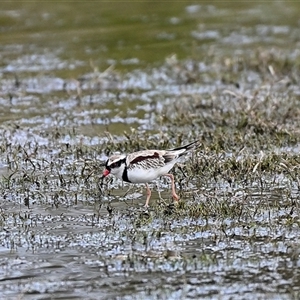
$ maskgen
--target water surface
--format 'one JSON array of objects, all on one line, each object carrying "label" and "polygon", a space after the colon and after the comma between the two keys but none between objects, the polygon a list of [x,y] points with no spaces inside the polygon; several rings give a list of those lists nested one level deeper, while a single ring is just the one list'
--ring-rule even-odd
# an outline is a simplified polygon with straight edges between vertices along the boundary
[{"label": "water surface", "polygon": [[[297,115],[299,109],[299,26],[300,4],[291,1],[259,2],[238,1],[228,2],[190,2],[151,3],[139,2],[92,3],[6,2],[0,4],[0,134],[1,138],[0,159],[0,292],[5,299],[169,299],[294,299],[299,297],[299,197],[297,177],[298,158]],[[183,205],[172,209],[168,180],[160,180],[152,185],[151,209],[145,212],[142,208],[145,195],[144,186],[136,186],[126,194],[127,186],[112,178],[100,186],[101,164],[111,152],[136,150],[148,147],[173,147],[199,137],[204,145],[199,152],[187,158],[183,175],[179,168],[174,169]],[[157,188],[164,200],[160,200]]]}]

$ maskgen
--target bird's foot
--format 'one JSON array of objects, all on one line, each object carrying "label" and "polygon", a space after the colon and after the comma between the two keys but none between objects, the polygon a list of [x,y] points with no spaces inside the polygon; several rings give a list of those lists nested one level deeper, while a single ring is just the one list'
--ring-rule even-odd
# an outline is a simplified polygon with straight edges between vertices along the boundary
[{"label": "bird's foot", "polygon": [[179,196],[175,193],[172,194],[172,195],[174,202],[178,202],[179,200]]}]

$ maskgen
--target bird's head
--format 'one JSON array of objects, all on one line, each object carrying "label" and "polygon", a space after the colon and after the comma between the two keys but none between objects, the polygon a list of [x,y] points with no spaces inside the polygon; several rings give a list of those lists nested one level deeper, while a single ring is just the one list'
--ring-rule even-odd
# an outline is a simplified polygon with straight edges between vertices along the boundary
[{"label": "bird's head", "polygon": [[105,164],[105,168],[103,172],[103,177],[105,177],[111,174],[115,176],[120,179],[122,179],[122,176],[125,168],[126,160],[126,155],[122,154],[123,155],[114,155],[109,158],[106,162]]}]

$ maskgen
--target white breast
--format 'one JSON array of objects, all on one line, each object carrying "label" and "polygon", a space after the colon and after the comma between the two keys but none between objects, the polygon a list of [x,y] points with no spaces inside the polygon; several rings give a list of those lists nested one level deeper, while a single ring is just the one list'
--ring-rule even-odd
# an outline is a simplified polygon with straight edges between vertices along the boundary
[{"label": "white breast", "polygon": [[177,161],[173,161],[169,163],[163,166],[164,167],[154,168],[145,169],[143,168],[138,166],[132,169],[128,169],[128,179],[133,183],[146,183],[152,181],[157,178],[168,173],[172,168],[176,162]]}]

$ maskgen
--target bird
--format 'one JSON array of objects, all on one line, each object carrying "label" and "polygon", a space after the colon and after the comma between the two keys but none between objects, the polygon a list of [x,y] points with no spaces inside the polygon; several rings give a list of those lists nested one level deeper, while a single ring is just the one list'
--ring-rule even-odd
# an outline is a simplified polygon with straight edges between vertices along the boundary
[{"label": "bird", "polygon": [[180,157],[199,146],[199,141],[196,141],[180,147],[167,150],[143,150],[127,154],[123,154],[113,155],[108,158],[105,163],[105,168],[103,172],[102,179],[110,174],[126,182],[135,184],[140,183],[145,183],[147,198],[144,207],[147,208],[149,204],[151,193],[148,183],[156,179],[161,176],[168,176],[171,180],[171,185],[172,195],[174,202],[178,202],[180,197],[176,194],[175,187],[174,176],[168,172],[174,167],[174,166]]}]

